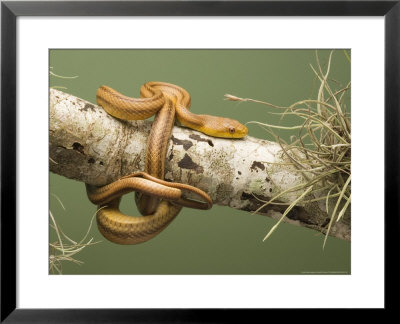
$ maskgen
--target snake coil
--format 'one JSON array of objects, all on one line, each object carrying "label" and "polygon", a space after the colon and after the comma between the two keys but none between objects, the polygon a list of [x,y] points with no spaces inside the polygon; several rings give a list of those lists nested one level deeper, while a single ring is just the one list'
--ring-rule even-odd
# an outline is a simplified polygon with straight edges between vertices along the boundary
[{"label": "snake coil", "polygon": [[[125,176],[110,184],[100,187],[86,184],[87,194],[92,203],[99,205],[96,218],[99,230],[105,238],[115,243],[122,244],[135,244],[147,241],[155,236],[165,229],[178,214],[183,206],[200,209],[209,209],[212,205],[212,200],[206,193],[199,189],[189,185],[164,181],[164,169],[167,150],[175,118],[183,125],[211,136],[230,138],[243,138],[248,132],[246,127],[237,121],[229,118],[194,114],[189,111],[191,100],[189,93],[184,89],[176,85],[163,82],[148,82],[141,87],[140,92],[141,98],[134,98],[126,96],[107,86],[101,86],[97,91],[96,99],[98,105],[102,106],[105,111],[114,117],[125,120],[140,120],[155,116],[147,144],[145,166],[144,172],[138,172]],[[123,214],[119,209],[119,204],[122,196],[132,191],[136,191],[136,204],[143,217],[133,217]],[[187,190],[199,196],[204,202],[190,200],[182,197],[182,190]]]}]

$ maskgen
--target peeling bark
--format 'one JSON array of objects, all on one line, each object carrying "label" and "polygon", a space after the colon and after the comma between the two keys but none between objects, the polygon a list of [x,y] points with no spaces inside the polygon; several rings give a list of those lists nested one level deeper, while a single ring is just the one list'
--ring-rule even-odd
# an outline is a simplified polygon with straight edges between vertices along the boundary
[{"label": "peeling bark", "polygon": [[[167,153],[165,179],[195,186],[207,192],[216,204],[252,212],[256,210],[275,195],[304,181],[301,175],[292,165],[277,165],[278,162],[288,162],[280,146],[276,143],[248,136],[238,140],[215,138],[186,128],[174,126]],[[111,117],[101,107],[55,89],[50,90],[50,171],[69,178],[99,186],[116,180],[122,176],[144,169],[146,141],[151,128],[151,121],[124,121]],[[323,200],[294,207],[284,221],[325,232],[329,221]],[[331,235],[346,240],[350,240],[350,212],[341,221],[331,228]],[[281,205],[270,205],[259,212],[277,219],[286,207]],[[281,197],[280,202],[289,203],[295,200],[303,192],[295,191]]]}]

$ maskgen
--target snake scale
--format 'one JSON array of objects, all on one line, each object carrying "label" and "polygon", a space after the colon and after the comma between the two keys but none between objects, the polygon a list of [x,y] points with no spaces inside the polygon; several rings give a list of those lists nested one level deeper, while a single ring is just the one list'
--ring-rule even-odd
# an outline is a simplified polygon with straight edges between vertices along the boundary
[{"label": "snake scale", "polygon": [[[140,98],[134,98],[126,96],[107,86],[101,86],[96,93],[97,104],[114,117],[125,120],[143,120],[155,115],[146,149],[145,170],[125,176],[110,184],[100,187],[86,184],[87,194],[92,203],[99,205],[96,219],[98,227],[103,236],[114,243],[123,244],[135,244],[144,242],[149,240],[165,229],[178,214],[183,207],[203,209],[209,209],[212,205],[212,200],[206,193],[199,189],[189,185],[164,181],[164,167],[167,150],[173,126],[176,118],[180,124],[214,137],[235,138],[241,138],[248,134],[248,129],[238,121],[228,118],[206,115],[193,114],[189,110],[191,99],[189,93],[184,89],[176,85],[164,82],[147,82],[140,88]],[[119,204],[122,196],[132,191],[136,191],[136,204],[143,217],[133,217],[123,214],[119,209]],[[182,190],[189,191],[199,196],[203,202],[182,198]]]}]

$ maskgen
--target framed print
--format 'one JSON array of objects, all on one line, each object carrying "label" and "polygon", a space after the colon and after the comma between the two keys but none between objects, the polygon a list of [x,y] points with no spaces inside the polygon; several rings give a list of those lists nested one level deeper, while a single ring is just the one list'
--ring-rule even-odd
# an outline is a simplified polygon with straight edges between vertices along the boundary
[{"label": "framed print", "polygon": [[[390,308],[392,302],[387,282],[392,279],[392,258],[384,257],[394,250],[392,239],[398,234],[398,190],[399,21],[400,5],[397,1],[253,1],[219,1],[33,2],[2,1],[2,69],[1,122],[2,181],[1,214],[1,320],[7,322],[94,322],[232,322],[238,314],[257,315],[271,308]],[[368,279],[369,292],[362,292]]]},{"label": "framed print", "polygon": [[[237,138],[216,137],[203,132],[191,133],[188,126],[183,134],[176,127],[172,131],[172,145],[166,153],[165,178],[175,182],[184,182],[204,191],[213,198],[213,207],[207,210],[184,208],[168,227],[155,236],[121,238],[100,227],[101,233],[91,228],[87,237],[89,255],[84,259],[85,265],[79,266],[73,262],[57,262],[63,255],[59,248],[72,244],[58,237],[55,229],[50,230],[50,240],[54,251],[49,274],[135,274],[182,275],[319,274],[351,274],[350,261],[350,226],[348,216],[339,224],[332,227],[332,239],[326,240],[326,249],[322,249],[325,237],[318,229],[318,220],[307,217],[309,207],[295,209],[288,213],[288,220],[299,224],[303,231],[293,232],[286,223],[279,227],[279,234],[260,244],[270,228],[274,226],[279,208],[285,211],[284,205],[274,204],[272,211],[260,203],[262,196],[273,195],[281,184],[282,170],[274,171],[280,153],[270,156],[265,148],[281,151],[279,146],[258,139],[273,141],[273,136],[257,123],[268,119],[268,124],[280,124],[279,117],[272,114],[264,116],[265,108],[254,103],[224,100],[224,93],[252,92],[252,98],[261,98],[267,90],[269,102],[278,102],[284,97],[287,103],[308,95],[313,87],[315,75],[308,62],[331,63],[331,78],[346,86],[350,81],[350,50],[222,49],[50,49],[50,147],[50,200],[51,222],[70,237],[80,237],[83,228],[88,228],[97,207],[86,197],[85,188],[79,180],[83,177],[92,185],[112,183],[101,176],[99,172],[127,167],[121,174],[130,174],[151,166],[143,154],[147,139],[147,121],[130,122],[138,132],[127,137],[134,139],[126,146],[139,148],[130,150],[129,156],[113,154],[108,159],[104,146],[114,148],[119,139],[111,137],[125,124],[107,124],[86,102],[77,110],[78,101],[71,104],[72,111],[68,109],[65,94],[75,95],[90,102],[108,100],[108,90],[136,94],[129,89],[167,89],[173,85],[175,91],[187,91],[191,98],[191,120],[197,121],[196,107],[208,120],[231,124],[238,130]],[[135,200],[132,195],[121,201],[119,209],[129,216],[139,213],[130,202]],[[77,122],[81,117],[75,111],[94,122],[79,133]],[[304,89],[294,81],[285,85],[275,82],[279,70],[281,80],[288,80],[295,77],[303,80]],[[349,109],[350,97],[348,90],[337,89],[342,96],[344,109]],[[250,214],[259,208],[273,218],[269,225],[264,217]],[[280,242],[286,238],[297,242],[297,253],[293,246],[282,247]],[[85,129],[108,129],[106,139],[102,140],[104,133],[85,133]],[[264,191],[259,187],[257,199],[251,195],[258,182],[266,185]],[[81,75],[69,78],[59,77],[75,69]],[[142,80],[165,80],[169,83],[147,82],[144,87]],[[235,222],[247,228],[243,232],[235,230]],[[288,142],[289,134],[283,131],[278,134]],[[92,227],[103,224],[100,219],[93,219]],[[244,137],[240,133],[240,126],[250,133]],[[235,153],[226,148],[227,143],[231,143]],[[108,85],[98,88],[99,79]],[[127,249],[126,245],[134,244],[134,251]],[[182,121],[181,112],[177,110],[177,119]],[[265,253],[269,256],[262,261],[259,257]],[[68,166],[68,161],[73,161],[74,166]],[[223,224],[232,224],[230,230]],[[61,147],[73,147],[67,151]],[[324,213],[322,222],[327,223]],[[163,250],[168,245],[171,251]],[[281,121],[286,125],[286,118]]]}]

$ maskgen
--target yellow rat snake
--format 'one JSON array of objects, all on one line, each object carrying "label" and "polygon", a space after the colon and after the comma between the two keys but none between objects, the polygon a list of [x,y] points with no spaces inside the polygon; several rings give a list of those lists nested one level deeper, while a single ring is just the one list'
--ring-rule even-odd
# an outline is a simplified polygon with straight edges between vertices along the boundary
[{"label": "yellow rat snake", "polygon": [[[143,120],[155,115],[154,120],[147,144],[145,166],[144,172],[138,172],[125,176],[110,184],[100,187],[86,184],[87,193],[91,202],[98,205],[97,220],[98,227],[103,236],[114,243],[123,244],[135,244],[147,241],[155,236],[165,229],[181,210],[182,206],[201,209],[209,209],[212,205],[212,200],[206,193],[199,189],[189,185],[164,181],[164,166],[168,145],[175,119],[182,125],[214,137],[235,138],[243,138],[248,132],[247,128],[237,121],[229,118],[194,114],[189,111],[191,100],[189,93],[184,89],[176,85],[163,82],[147,82],[140,88],[140,98],[133,98],[126,96],[107,86],[102,86],[97,90],[96,99],[98,105],[102,106],[105,111],[114,117],[125,120]],[[136,190],[136,204],[143,217],[133,217],[123,214],[119,209],[119,205],[122,195]],[[182,198],[182,190],[190,191],[200,197],[204,202]]]}]

